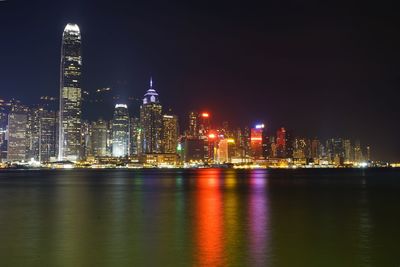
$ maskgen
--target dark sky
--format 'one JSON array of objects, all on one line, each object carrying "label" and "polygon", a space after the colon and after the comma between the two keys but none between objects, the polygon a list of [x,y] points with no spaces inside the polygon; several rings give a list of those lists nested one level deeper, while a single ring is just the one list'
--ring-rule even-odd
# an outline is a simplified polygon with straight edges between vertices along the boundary
[{"label": "dark sky", "polygon": [[100,87],[118,88],[122,94],[141,97],[148,88],[148,78],[152,75],[164,106],[172,107],[180,117],[193,109],[211,111],[216,121],[228,120],[237,125],[244,126],[263,120],[272,132],[281,125],[293,130],[296,135],[322,138],[337,137],[359,138],[363,144],[371,144],[374,158],[400,161],[399,121],[400,53],[400,21],[391,2],[313,1],[178,1],[36,1],[9,0],[0,2],[0,98],[18,98],[27,103],[33,103],[42,95],[58,95],[61,34],[67,22],[78,23],[82,31],[84,71],[83,86],[89,93]]}]

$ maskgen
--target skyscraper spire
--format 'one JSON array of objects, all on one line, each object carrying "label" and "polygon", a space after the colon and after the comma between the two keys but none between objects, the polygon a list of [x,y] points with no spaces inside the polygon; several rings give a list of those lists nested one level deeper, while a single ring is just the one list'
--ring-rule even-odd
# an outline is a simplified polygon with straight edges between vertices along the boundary
[{"label": "skyscraper spire", "polygon": [[150,89],[154,88],[153,87],[153,81],[151,76],[150,78]]}]

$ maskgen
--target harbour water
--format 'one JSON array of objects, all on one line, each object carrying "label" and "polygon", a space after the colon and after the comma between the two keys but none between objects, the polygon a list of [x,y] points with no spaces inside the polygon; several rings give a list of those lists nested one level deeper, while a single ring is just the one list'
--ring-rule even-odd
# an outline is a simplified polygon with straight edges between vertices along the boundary
[{"label": "harbour water", "polygon": [[305,266],[309,267],[332,266],[400,266],[399,250],[400,234],[400,172],[393,169],[269,170],[195,169],[195,170],[52,170],[27,171],[9,170],[0,172],[0,266]]}]

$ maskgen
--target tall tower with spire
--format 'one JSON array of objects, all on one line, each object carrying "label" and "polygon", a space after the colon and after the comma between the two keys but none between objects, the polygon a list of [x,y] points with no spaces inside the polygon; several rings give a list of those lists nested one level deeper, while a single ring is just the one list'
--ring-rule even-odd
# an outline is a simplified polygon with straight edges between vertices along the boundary
[{"label": "tall tower with spire", "polygon": [[81,88],[81,69],[82,65],[81,48],[81,37],[80,30],[77,24],[69,24],[65,27],[62,38],[61,57],[60,90],[59,130],[59,151],[58,156],[59,160],[70,160],[75,161],[81,158],[80,152],[81,138],[81,107],[82,103]]},{"label": "tall tower with spire", "polygon": [[142,128],[141,133],[141,151],[146,154],[153,153],[162,153],[162,107],[159,101],[159,97],[157,92],[153,87],[153,81],[150,77],[150,87],[147,91],[143,98],[143,102],[140,108],[140,124]]}]

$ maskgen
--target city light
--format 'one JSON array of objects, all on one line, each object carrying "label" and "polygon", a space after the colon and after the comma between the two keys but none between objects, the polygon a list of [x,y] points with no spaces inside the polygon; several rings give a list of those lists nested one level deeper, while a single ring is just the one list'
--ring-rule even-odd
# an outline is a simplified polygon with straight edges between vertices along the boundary
[{"label": "city light", "polygon": [[257,129],[263,129],[264,128],[264,124],[258,124],[254,127]]},{"label": "city light", "polygon": [[[325,140],[298,136],[281,126],[275,131],[261,118],[252,125],[231,125],[231,121],[211,121],[211,114],[207,111],[192,110],[186,118],[173,114],[171,108],[166,112],[153,85],[153,81],[150,77],[150,88],[145,93],[143,98],[131,97],[124,103],[121,96],[114,93],[112,87],[97,88],[93,94],[83,91],[80,85],[82,80],[81,67],[82,63],[80,30],[77,24],[68,24],[63,34],[61,56],[61,89],[59,97],[43,96],[39,99],[46,102],[59,100],[59,110],[52,110],[48,105],[28,106],[15,99],[8,101],[0,99],[0,146],[3,150],[0,156],[0,161],[10,165],[25,166],[28,160],[30,166],[58,166],[80,168],[92,166],[99,168],[106,167],[123,168],[129,166],[133,168],[160,167],[223,167],[243,164],[245,168],[254,168],[259,166],[264,168],[355,167],[359,168],[392,166],[387,162],[377,164],[371,160],[371,145],[362,147],[359,141],[354,142],[346,138],[333,138]],[[108,121],[99,118],[93,121],[84,120],[82,116],[86,103],[102,103],[97,108],[106,109],[107,98],[112,101],[108,108],[115,106],[113,118]],[[132,109],[135,105],[128,107],[128,102],[143,100],[139,112]],[[189,119],[188,127],[181,131],[178,126]],[[81,103],[80,98],[87,100]],[[96,99],[89,99],[94,95]],[[74,163],[71,167],[68,162]]]},{"label": "city light", "polygon": [[227,142],[231,144],[234,144],[235,142],[236,141],[232,138],[228,138],[230,139],[227,139]]}]

